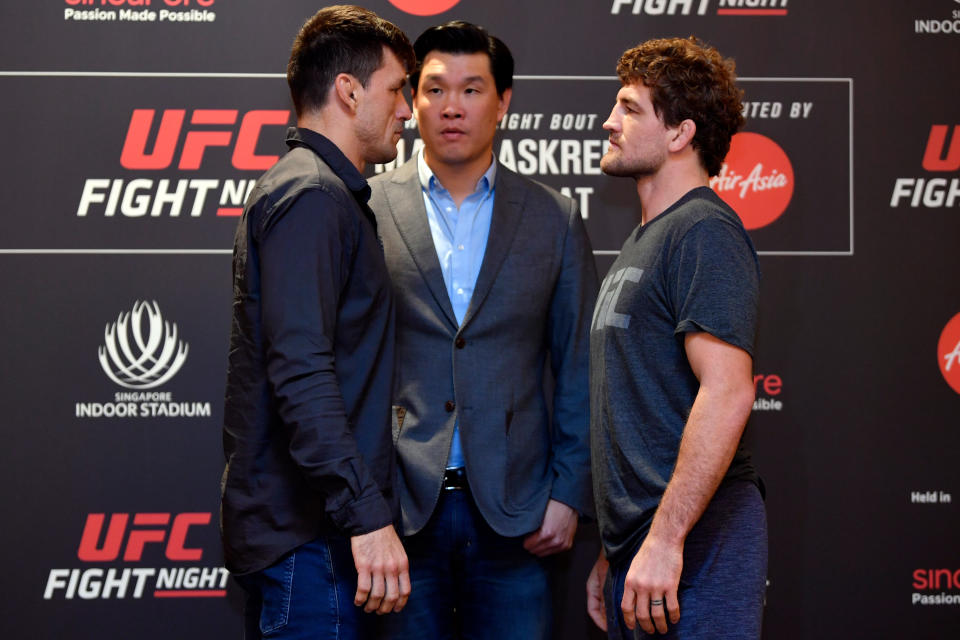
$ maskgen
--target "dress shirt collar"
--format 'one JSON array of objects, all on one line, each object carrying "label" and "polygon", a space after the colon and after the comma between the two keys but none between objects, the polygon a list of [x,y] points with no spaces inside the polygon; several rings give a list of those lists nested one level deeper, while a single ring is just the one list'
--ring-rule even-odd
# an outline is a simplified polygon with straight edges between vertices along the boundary
[{"label": "dress shirt collar", "polygon": [[[428,192],[438,190],[446,191],[426,162],[422,148],[417,157],[417,162],[418,174],[421,186]],[[475,186],[474,193],[490,191],[493,187],[495,182],[497,167],[497,162],[495,158],[491,158],[491,163],[489,167],[480,178]]]},{"label": "dress shirt collar", "polygon": [[366,179],[335,144],[326,137],[315,131],[304,128],[290,127],[287,132],[286,142],[291,149],[298,146],[306,146],[315,152],[345,184],[359,202],[365,203],[369,200],[371,191]]}]

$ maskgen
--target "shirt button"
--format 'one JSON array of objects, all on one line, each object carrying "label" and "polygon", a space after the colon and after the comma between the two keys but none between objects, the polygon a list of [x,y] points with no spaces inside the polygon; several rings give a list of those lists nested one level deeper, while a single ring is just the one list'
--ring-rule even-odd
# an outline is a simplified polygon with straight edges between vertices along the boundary
[{"label": "shirt button", "polygon": [[445,405],[445,409],[449,414],[449,412],[453,412],[455,408],[455,403],[452,401],[446,401]]},{"label": "shirt button", "polygon": [[459,244],[458,246],[458,250],[462,251],[465,250],[465,246],[463,244]]},{"label": "shirt button", "polygon": [[455,341],[455,345],[457,349],[462,349],[466,346],[466,341],[462,336],[458,336]]},{"label": "shirt button", "polygon": [[458,294],[462,295],[464,292],[462,288],[458,288],[457,291]]}]

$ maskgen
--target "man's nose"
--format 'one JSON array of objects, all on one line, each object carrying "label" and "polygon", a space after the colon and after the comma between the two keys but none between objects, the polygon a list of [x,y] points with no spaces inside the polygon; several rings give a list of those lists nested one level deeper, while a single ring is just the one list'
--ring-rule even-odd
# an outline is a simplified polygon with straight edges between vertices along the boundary
[{"label": "man's nose", "polygon": [[398,118],[405,121],[410,119],[412,116],[412,112],[410,106],[406,100],[402,95],[399,100],[400,104],[396,114]]},{"label": "man's nose", "polygon": [[614,107],[606,120],[601,127],[605,130],[612,132],[616,129],[615,117],[616,115],[616,107]]},{"label": "man's nose", "polygon": [[455,98],[448,98],[445,102],[442,112],[442,117],[450,119],[458,119],[463,117],[463,111],[462,106],[459,100]]}]

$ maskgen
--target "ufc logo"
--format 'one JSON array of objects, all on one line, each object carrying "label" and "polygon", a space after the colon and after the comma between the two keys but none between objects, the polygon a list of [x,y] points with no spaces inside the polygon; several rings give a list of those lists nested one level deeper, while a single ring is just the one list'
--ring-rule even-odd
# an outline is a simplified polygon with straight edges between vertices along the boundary
[{"label": "ufc logo", "polygon": [[140,561],[144,547],[148,543],[161,544],[166,541],[165,554],[170,561],[196,561],[202,558],[203,549],[184,547],[190,526],[208,525],[211,520],[211,513],[178,513],[170,526],[171,513],[137,513],[133,515],[133,528],[128,529],[129,513],[113,513],[104,537],[103,528],[106,517],[104,513],[90,513],[87,517],[78,551],[78,559],[87,562],[108,562],[116,560],[123,549],[123,561]]},{"label": "ufc logo", "polygon": [[[234,129],[238,119],[239,110],[209,109],[192,110],[176,168],[183,170],[195,170],[200,168],[205,150],[212,147],[233,147],[231,163],[238,170],[267,170],[279,159],[277,155],[257,155],[256,149],[262,128],[269,125],[286,125],[290,117],[290,110],[253,110],[244,114],[234,139]],[[165,169],[173,165],[187,114],[185,109],[167,109],[162,112],[150,152],[147,151],[156,113],[155,109],[134,109],[121,153],[121,164],[124,168],[138,170]],[[218,128],[192,129],[194,125],[213,126]]]},{"label": "ufc logo", "polygon": [[628,328],[630,323],[630,315],[616,312],[618,301],[624,286],[626,282],[639,283],[645,270],[634,267],[620,268],[615,274],[608,274],[601,285],[601,290],[594,311],[591,328],[591,332],[607,327]]},{"label": "ufc logo", "polygon": [[948,149],[946,142],[947,136],[950,129],[948,125],[932,125],[922,162],[923,168],[928,171],[939,171],[948,172],[960,169],[960,125],[954,125],[950,143]]}]

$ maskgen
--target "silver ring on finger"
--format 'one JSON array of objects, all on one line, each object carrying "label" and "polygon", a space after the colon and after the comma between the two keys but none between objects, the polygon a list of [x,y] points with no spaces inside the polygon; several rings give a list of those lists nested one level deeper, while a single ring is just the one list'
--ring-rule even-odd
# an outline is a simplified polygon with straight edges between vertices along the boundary
[{"label": "silver ring on finger", "polygon": [[656,599],[650,601],[650,606],[662,606],[664,602],[663,599]]}]

